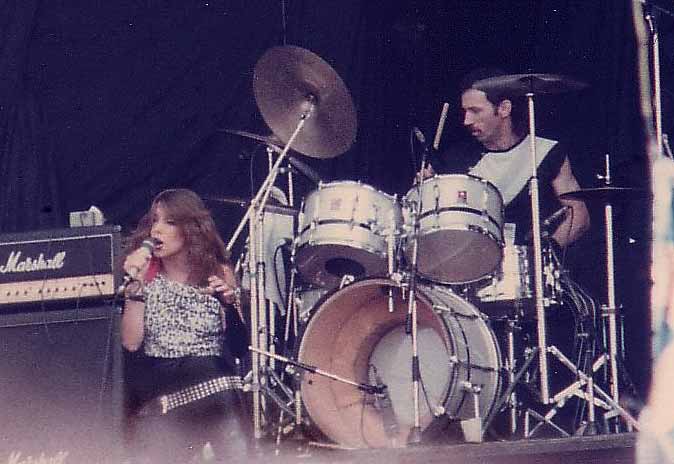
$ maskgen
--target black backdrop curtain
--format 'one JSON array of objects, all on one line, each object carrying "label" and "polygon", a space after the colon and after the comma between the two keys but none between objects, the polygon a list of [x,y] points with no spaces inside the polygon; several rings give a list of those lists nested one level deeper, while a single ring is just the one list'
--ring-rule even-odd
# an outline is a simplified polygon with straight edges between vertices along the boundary
[{"label": "black backdrop curtain", "polygon": [[[648,186],[637,108],[635,56],[630,1],[498,0],[449,1],[445,0],[325,0],[95,1],[91,2],[0,0],[0,106],[0,232],[65,226],[67,212],[98,205],[111,223],[121,224],[127,232],[160,189],[182,185],[208,196],[249,198],[267,173],[265,151],[248,140],[220,131],[225,128],[270,134],[256,107],[252,90],[253,67],[263,52],[273,45],[292,44],[312,50],[332,65],[351,91],[358,113],[358,137],[352,148],[337,158],[326,160],[301,157],[326,180],[359,180],[391,194],[405,195],[418,162],[410,147],[410,128],[417,125],[432,140],[443,101],[451,106],[443,144],[462,138],[455,86],[463,73],[477,66],[499,66],[512,73],[545,72],[570,75],[591,84],[586,91],[536,99],[539,132],[571,142],[576,175],[584,187],[598,186],[596,175],[604,171],[604,154],[610,153],[617,186]],[[616,209],[625,299],[638,308],[631,313],[641,322],[647,312],[649,205],[645,203]],[[578,270],[602,301],[604,277],[596,264],[602,262],[603,214],[594,209],[592,231],[579,246],[583,257]],[[210,202],[226,239],[244,211],[220,202]],[[662,44],[671,48],[671,21],[663,17]],[[300,176],[296,186],[298,199],[316,186]],[[664,50],[664,65],[671,67],[671,52]]]},{"label": "black backdrop curtain", "polygon": [[[3,204],[19,202],[33,216],[61,205],[65,212],[98,204],[113,223],[132,224],[155,192],[167,186],[185,185],[206,193],[247,196],[251,188],[249,180],[250,156],[265,158],[247,141],[218,131],[221,127],[269,134],[252,97],[252,69],[257,60],[268,47],[287,43],[310,49],[330,63],[346,83],[358,108],[358,140],[346,154],[331,160],[306,159],[326,180],[355,179],[392,193],[405,194],[415,167],[409,144],[409,127],[420,126],[431,139],[443,101],[450,102],[451,113],[442,142],[450,142],[463,136],[458,120],[456,84],[462,74],[479,65],[498,65],[511,72],[552,72],[571,75],[592,85],[579,94],[538,98],[539,131],[570,140],[580,148],[574,158],[580,180],[587,186],[603,168],[603,153],[611,153],[616,166],[623,161],[643,158],[635,98],[634,50],[629,2],[581,2],[548,0],[539,2],[479,1],[474,2],[353,0],[337,2],[261,1],[167,2],[153,1],[101,2],[43,2],[7,2],[3,11],[4,37],[0,89],[3,100],[3,186],[24,182],[10,168],[28,162],[24,153],[28,135],[17,129],[34,130],[32,147],[41,167],[30,175],[59,178],[53,202],[37,196],[28,198],[3,196]],[[37,227],[40,223],[21,225],[18,215],[4,215],[1,230]],[[266,173],[256,169],[254,182],[259,183]]]},{"label": "black backdrop curtain", "polygon": [[0,225],[0,231],[19,231],[52,227],[59,224],[62,217],[60,206],[60,193],[56,180],[52,148],[47,135],[48,127],[44,119],[41,102],[36,98],[31,83],[26,80],[26,66],[32,31],[38,8],[38,1],[8,1],[0,2],[0,9],[3,13],[0,19]]}]

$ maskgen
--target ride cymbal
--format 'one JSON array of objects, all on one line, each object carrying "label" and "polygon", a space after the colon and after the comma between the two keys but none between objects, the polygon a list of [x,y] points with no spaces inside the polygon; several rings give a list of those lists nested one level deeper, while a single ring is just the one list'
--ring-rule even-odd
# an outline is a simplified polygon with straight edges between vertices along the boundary
[{"label": "ride cymbal", "polygon": [[317,55],[305,49],[294,46],[278,46],[270,49],[259,59],[255,66],[253,88],[256,101],[264,120],[273,131],[286,145],[301,119],[306,118],[305,124],[290,148],[307,156],[326,159],[338,156],[348,150],[355,140],[357,129],[356,113],[350,93],[339,76],[330,65]]},{"label": "ride cymbal", "polygon": [[548,95],[580,90],[588,86],[586,83],[565,76],[552,74],[528,73],[530,74],[515,74],[498,76],[480,80],[475,82],[472,87],[486,92],[491,91],[500,92],[512,97],[525,96],[530,93],[536,95]]},{"label": "ride cymbal", "polygon": [[582,200],[588,202],[613,203],[624,202],[631,200],[644,198],[648,196],[647,190],[624,187],[599,187],[597,188],[590,188],[567,192],[559,196],[560,199],[569,199]]}]

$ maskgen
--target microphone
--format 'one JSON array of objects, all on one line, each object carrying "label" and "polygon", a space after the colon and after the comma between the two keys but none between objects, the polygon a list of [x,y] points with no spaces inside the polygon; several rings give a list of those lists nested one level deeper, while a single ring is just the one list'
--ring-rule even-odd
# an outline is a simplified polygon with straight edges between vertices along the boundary
[{"label": "microphone", "polygon": [[565,205],[546,218],[541,225],[542,228],[547,228],[555,224],[560,220],[563,219],[571,208],[571,206]]},{"label": "microphone", "polygon": [[[123,294],[130,283],[137,280],[138,274],[140,272],[140,268],[134,265],[124,276],[122,283],[118,289],[117,293],[121,295]],[[142,251],[145,256],[146,261],[150,259],[155,248],[159,244],[159,240],[149,237],[143,241],[137,251]]]},{"label": "microphone", "polygon": [[380,411],[382,419],[383,427],[387,437],[394,438],[397,434],[399,430],[399,426],[394,413],[387,386],[383,382],[375,368],[375,379],[377,391],[375,395],[375,408]]},{"label": "microphone", "polygon": [[[565,205],[553,213],[541,222],[541,238],[546,239],[551,235],[548,229],[555,225],[565,217],[572,208],[571,206]],[[525,237],[526,242],[531,242],[533,237],[532,231],[529,231]]]},{"label": "microphone", "polygon": [[426,139],[422,131],[417,127],[413,127],[412,129],[415,136],[419,143],[423,145],[426,145]]}]

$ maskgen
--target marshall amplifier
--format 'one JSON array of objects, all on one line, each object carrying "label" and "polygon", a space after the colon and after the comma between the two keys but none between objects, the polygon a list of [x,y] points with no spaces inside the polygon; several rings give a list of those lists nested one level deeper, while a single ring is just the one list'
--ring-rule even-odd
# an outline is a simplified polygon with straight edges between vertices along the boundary
[{"label": "marshall amplifier", "polygon": [[85,299],[90,300],[112,297],[121,281],[120,271],[116,261],[120,253],[120,226],[96,226],[0,235],[0,311],[7,305],[54,302]]}]

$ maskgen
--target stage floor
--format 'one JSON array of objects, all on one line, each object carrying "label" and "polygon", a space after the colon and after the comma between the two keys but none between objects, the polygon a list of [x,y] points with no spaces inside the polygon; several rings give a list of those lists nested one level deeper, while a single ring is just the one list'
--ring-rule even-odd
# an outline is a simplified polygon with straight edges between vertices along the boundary
[{"label": "stage floor", "polygon": [[635,464],[636,433],[621,433],[581,437],[538,439],[437,446],[425,445],[391,449],[374,449],[342,450],[326,449],[298,442],[296,450],[286,441],[278,455],[271,449],[261,453],[259,461],[270,464],[274,462],[348,463],[369,464],[381,463],[392,464],[422,463],[427,464],[437,463],[452,464],[531,464],[535,463],[556,464]]}]

